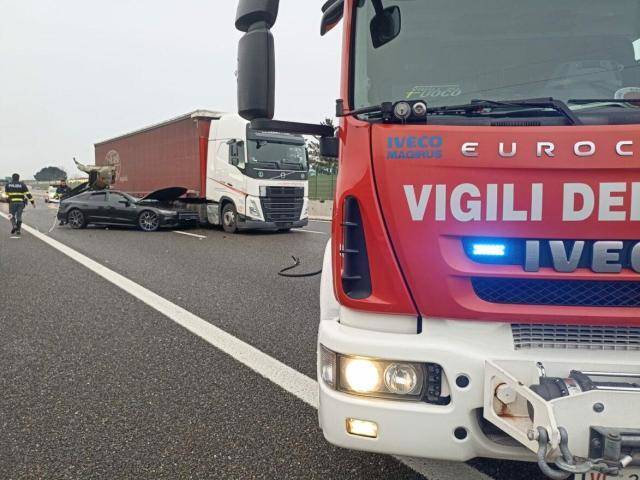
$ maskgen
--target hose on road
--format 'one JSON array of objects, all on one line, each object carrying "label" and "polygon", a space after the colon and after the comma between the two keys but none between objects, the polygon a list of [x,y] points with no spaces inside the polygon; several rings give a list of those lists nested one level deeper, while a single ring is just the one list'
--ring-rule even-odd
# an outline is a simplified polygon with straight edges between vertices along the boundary
[{"label": "hose on road", "polygon": [[284,268],[278,272],[278,275],[288,278],[304,278],[316,276],[322,273],[322,268],[318,271],[306,273],[286,273],[300,266],[301,261],[298,257],[292,256],[293,261],[294,259],[294,264],[288,267]]},{"label": "hose on road", "polygon": [[57,214],[55,218],[54,216],[54,221],[51,227],[48,231],[48,233],[50,233],[56,228],[58,221],[57,216]]}]

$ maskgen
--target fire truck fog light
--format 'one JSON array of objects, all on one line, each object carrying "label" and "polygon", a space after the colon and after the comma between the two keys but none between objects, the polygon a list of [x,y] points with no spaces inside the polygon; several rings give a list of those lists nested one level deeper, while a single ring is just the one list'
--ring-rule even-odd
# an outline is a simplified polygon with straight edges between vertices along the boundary
[{"label": "fire truck fog light", "polygon": [[387,389],[391,393],[402,395],[414,394],[421,391],[422,386],[419,382],[419,376],[415,367],[410,364],[392,363],[385,369],[384,376],[384,382]]},{"label": "fire truck fog light", "polygon": [[378,427],[377,423],[371,421],[348,418],[346,420],[346,429],[349,434],[359,436],[370,438],[377,438],[378,434]]},{"label": "fire truck fog light", "polygon": [[344,379],[347,387],[351,390],[358,393],[371,393],[377,391],[381,382],[381,376],[378,366],[373,361],[366,359],[344,357],[341,361],[344,365]]},{"label": "fire truck fog light", "polygon": [[485,256],[502,257],[506,255],[506,244],[491,243],[493,244],[477,243],[472,245],[472,256]]}]

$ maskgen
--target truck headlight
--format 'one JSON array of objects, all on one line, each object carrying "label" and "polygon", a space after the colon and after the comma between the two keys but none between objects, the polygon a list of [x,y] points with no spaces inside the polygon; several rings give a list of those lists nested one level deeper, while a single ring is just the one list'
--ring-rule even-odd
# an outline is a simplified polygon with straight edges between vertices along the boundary
[{"label": "truck headlight", "polygon": [[379,366],[374,362],[368,359],[350,358],[341,358],[341,376],[343,380],[340,385],[352,391],[359,393],[372,393],[380,390],[381,376]]},{"label": "truck headlight", "polygon": [[252,216],[256,217],[261,218],[261,216],[258,208],[254,200],[249,200],[249,212]]},{"label": "truck headlight", "polygon": [[425,365],[418,363],[394,361],[337,354],[321,346],[320,359],[320,375],[325,384],[332,388],[346,393],[399,400],[411,400],[416,401],[421,399],[426,381]]}]

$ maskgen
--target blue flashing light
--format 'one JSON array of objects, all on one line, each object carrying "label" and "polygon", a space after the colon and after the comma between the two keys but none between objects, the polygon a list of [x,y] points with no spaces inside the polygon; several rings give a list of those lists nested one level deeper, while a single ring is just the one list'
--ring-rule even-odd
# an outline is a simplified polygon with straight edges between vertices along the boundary
[{"label": "blue flashing light", "polygon": [[480,256],[503,257],[506,255],[506,245],[494,243],[495,244],[477,243],[472,244],[472,256]]}]

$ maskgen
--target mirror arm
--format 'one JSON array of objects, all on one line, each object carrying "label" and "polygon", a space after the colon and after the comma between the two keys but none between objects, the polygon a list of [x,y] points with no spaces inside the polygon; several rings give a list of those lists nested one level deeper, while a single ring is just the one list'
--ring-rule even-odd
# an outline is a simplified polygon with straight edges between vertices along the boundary
[{"label": "mirror arm", "polygon": [[256,130],[303,135],[310,135],[324,137],[333,137],[335,133],[333,127],[325,125],[294,122],[272,120],[266,119],[255,119],[251,121],[251,128]]},{"label": "mirror arm", "polygon": [[384,7],[382,3],[382,0],[371,0],[372,3],[375,11],[376,15],[380,14],[384,11]]}]

